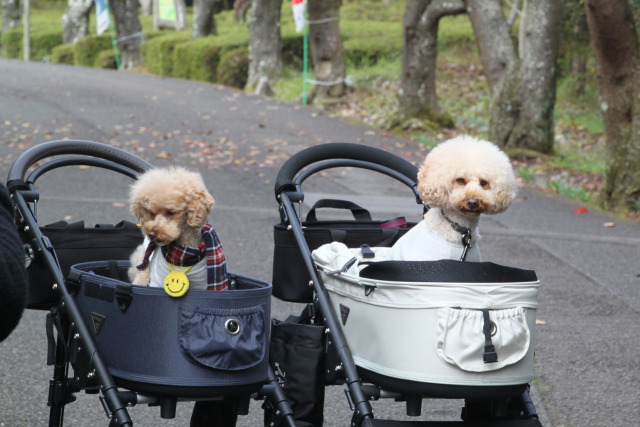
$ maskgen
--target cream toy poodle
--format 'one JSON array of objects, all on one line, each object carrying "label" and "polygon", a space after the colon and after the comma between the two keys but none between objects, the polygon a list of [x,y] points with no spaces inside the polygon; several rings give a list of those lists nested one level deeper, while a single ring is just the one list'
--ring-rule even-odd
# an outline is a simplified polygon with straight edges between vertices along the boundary
[{"label": "cream toy poodle", "polygon": [[167,293],[173,296],[182,296],[189,288],[197,289],[223,290],[227,288],[226,262],[221,244],[212,226],[206,222],[215,200],[207,190],[200,175],[180,167],[169,167],[148,170],[131,186],[130,199],[131,209],[140,222],[145,239],[130,257],[131,265],[128,272],[131,282],[137,285],[164,286]]},{"label": "cream toy poodle", "polygon": [[387,254],[387,260],[410,260],[417,261],[447,259],[474,261],[482,261],[477,243],[480,237],[477,229],[481,214],[497,214],[505,211],[511,204],[517,192],[517,185],[512,166],[507,155],[492,143],[469,136],[459,136],[436,146],[427,156],[418,173],[418,191],[423,202],[430,208],[421,221],[395,243]]}]

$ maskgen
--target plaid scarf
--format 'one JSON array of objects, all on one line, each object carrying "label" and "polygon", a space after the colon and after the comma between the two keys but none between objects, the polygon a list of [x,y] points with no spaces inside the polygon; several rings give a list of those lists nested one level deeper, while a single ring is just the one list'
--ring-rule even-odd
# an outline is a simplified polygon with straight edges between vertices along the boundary
[{"label": "plaid scarf", "polygon": [[[173,243],[160,247],[164,258],[169,264],[177,266],[186,267],[194,265],[206,257],[207,269],[207,290],[226,290],[228,286],[227,284],[226,263],[222,247],[216,232],[210,224],[205,224],[201,230],[203,241],[197,248],[186,247]],[[146,269],[149,263],[149,259],[151,255],[158,246],[153,242],[150,242],[144,254],[143,262],[136,268],[142,270]]]}]

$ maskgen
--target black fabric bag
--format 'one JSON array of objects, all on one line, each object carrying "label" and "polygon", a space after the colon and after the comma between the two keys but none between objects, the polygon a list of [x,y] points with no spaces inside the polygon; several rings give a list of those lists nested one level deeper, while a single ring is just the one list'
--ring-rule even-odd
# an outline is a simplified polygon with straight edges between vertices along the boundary
[{"label": "black fabric bag", "polygon": [[[350,247],[359,247],[364,244],[373,247],[390,247],[416,223],[406,223],[403,217],[380,221],[373,221],[369,211],[349,201],[330,199],[321,199],[315,203],[302,224],[305,239],[308,246],[311,251],[325,244],[335,241],[341,242]],[[295,241],[292,231],[288,230],[284,224],[275,224],[274,229],[274,247],[272,284],[274,296],[285,301],[307,303],[313,300],[313,292],[309,284],[311,278],[305,266],[302,254]],[[327,221],[317,221],[316,210],[321,208],[330,208],[350,211],[355,220]]]},{"label": "black fabric bag", "polygon": [[[325,393],[324,375],[325,357],[325,326],[311,323],[308,306],[300,316],[289,316],[285,322],[272,318],[269,360],[279,384],[283,389],[291,405],[297,427],[319,427],[323,425],[323,412]],[[269,414],[265,413],[265,420],[269,419]]]},{"label": "black fabric bag", "polygon": [[[116,225],[106,224],[99,224],[92,228],[85,228],[84,220],[69,224],[63,220],[40,228],[41,232],[48,238],[54,250],[61,268],[62,276],[66,278],[72,265],[91,261],[114,260],[126,260],[138,245],[142,243],[143,239],[142,233],[136,224],[126,221],[122,221]],[[52,288],[54,280],[52,275],[39,255],[31,253],[31,262],[27,269],[29,281],[27,308],[34,309],[48,310],[57,304],[59,300],[57,292]],[[23,233],[22,238],[29,258],[29,237]]]}]

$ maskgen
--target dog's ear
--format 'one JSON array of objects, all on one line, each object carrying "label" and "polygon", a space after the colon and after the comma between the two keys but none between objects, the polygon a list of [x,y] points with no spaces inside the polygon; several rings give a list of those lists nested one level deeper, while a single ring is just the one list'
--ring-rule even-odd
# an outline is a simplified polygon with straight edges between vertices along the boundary
[{"label": "dog's ear", "polygon": [[130,204],[133,213],[140,222],[144,223],[152,219],[149,211],[145,207],[147,200],[146,198],[140,198],[132,196]]},{"label": "dog's ear", "polygon": [[193,192],[189,192],[186,194],[187,200],[187,209],[188,213],[187,220],[187,224],[192,227],[199,227],[204,225],[208,216],[209,215],[214,204],[214,200],[210,193],[205,189],[201,189]]},{"label": "dog's ear", "polygon": [[417,188],[422,201],[427,205],[431,207],[442,207],[446,206],[449,196],[450,187],[451,183],[447,181],[437,166],[426,160],[419,169],[417,179]]},{"label": "dog's ear", "polygon": [[505,211],[509,208],[516,196],[518,187],[515,179],[511,182],[500,182],[494,185],[495,197],[493,206],[490,212],[486,212],[489,214],[497,214],[501,213]]}]

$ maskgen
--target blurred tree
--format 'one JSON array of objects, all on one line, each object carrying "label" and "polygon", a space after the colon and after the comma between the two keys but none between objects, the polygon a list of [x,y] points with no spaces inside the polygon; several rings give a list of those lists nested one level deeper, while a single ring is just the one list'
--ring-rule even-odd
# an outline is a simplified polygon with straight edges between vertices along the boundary
[{"label": "blurred tree", "polygon": [[249,13],[248,24],[250,33],[249,48],[249,69],[246,89],[260,94],[269,96],[273,95],[272,84],[279,75],[282,68],[282,61],[280,24],[282,0],[252,0]]},{"label": "blurred tree", "polygon": [[20,0],[0,0],[2,3],[2,25],[1,30],[4,31],[12,29],[17,28],[21,25],[21,15]]},{"label": "blurred tree", "polygon": [[220,0],[194,0],[193,15],[192,38],[195,39],[210,35],[217,35],[217,30],[215,20],[216,2]]},{"label": "blurred tree", "polygon": [[640,211],[640,56],[637,33],[631,7],[627,0],[586,0],[585,4],[589,30],[596,61],[596,70],[600,88],[601,106],[605,127],[607,155],[607,163],[602,200],[604,206],[609,209],[622,211],[627,210]]},{"label": "blurred tree", "polygon": [[562,38],[559,50],[559,77],[564,77],[569,78],[570,89],[570,93],[577,98],[583,97],[586,92],[587,83],[590,75],[589,70],[589,64],[593,59],[584,5],[584,0],[566,0],[564,14],[562,22]]},{"label": "blurred tree", "polygon": [[109,8],[114,18],[115,31],[117,36],[118,49],[120,54],[120,64],[122,69],[130,70],[138,66],[142,63],[141,47],[143,38],[142,27],[138,15],[138,10],[139,4],[138,0],[109,0]]},{"label": "blurred tree", "polygon": [[68,0],[67,8],[63,16],[62,21],[64,29],[63,34],[63,40],[65,44],[72,43],[76,43],[81,38],[88,34],[88,30],[89,14],[93,6],[93,0]]},{"label": "blurred tree", "polygon": [[[424,117],[439,123],[443,122],[444,114],[439,104],[436,91],[436,81],[435,77],[438,39],[437,37],[439,21],[442,17],[467,12],[463,0],[407,0],[403,26],[404,43],[400,87],[398,92],[399,112],[402,117]],[[447,122],[451,123],[450,117]]]},{"label": "blurred tree", "polygon": [[309,96],[309,102],[319,105],[329,100],[343,96],[347,92],[345,59],[344,58],[342,38],[339,25],[341,0],[308,0],[307,6],[309,25],[309,46],[316,82]]},{"label": "blurred tree", "polygon": [[525,0],[519,23],[520,33],[516,44],[512,36],[509,24],[504,14],[500,0],[465,0],[474,31],[486,77],[492,92],[489,139],[502,147],[521,148],[549,154],[553,147],[554,133],[553,118],[556,90],[556,63],[560,34],[563,0]]}]

